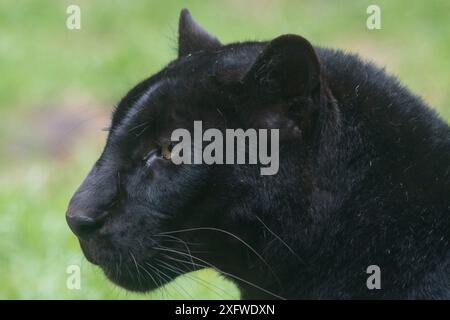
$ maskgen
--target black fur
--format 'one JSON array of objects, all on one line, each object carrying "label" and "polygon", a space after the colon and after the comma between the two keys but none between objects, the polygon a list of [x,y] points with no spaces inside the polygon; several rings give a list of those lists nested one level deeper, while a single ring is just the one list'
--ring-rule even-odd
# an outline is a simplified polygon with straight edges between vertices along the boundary
[{"label": "black fur", "polygon": [[[71,201],[68,212],[69,223],[74,229],[72,218],[79,213],[95,219],[98,223],[76,231],[85,254],[90,261],[99,265],[111,280],[128,289],[142,291],[151,290],[187,271],[213,265],[238,284],[243,298],[392,298],[397,299],[450,298],[450,127],[420,99],[375,65],[361,61],[357,56],[333,50],[313,47],[300,36],[286,35],[269,42],[238,43],[222,46],[219,41],[195,24],[184,10],[180,20],[180,57],[158,73],[131,90],[121,101],[113,117],[111,130],[103,153]],[[256,165],[175,165],[159,156],[159,147],[167,142],[174,128],[192,128],[193,120],[202,120],[205,128],[280,128],[280,170],[275,176],[261,176]],[[366,267],[374,264],[381,268],[381,290],[368,290]],[[153,149],[151,165],[141,160]],[[196,258],[190,261],[186,244]]]}]

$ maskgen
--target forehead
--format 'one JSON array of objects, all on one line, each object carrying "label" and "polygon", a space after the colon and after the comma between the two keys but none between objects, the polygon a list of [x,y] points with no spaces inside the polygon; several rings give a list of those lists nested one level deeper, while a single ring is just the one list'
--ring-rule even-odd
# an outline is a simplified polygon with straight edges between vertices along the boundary
[{"label": "forehead", "polygon": [[200,108],[210,105],[205,100],[219,98],[218,95],[223,94],[225,87],[231,83],[237,83],[254,60],[257,54],[263,49],[260,43],[251,45],[236,45],[226,46],[222,50],[212,53],[200,52],[183,57],[172,62],[164,69],[136,86],[122,99],[113,115],[111,131],[115,135],[124,135],[134,131],[139,132],[149,125],[155,126],[178,116],[188,118],[198,112],[205,111]]}]

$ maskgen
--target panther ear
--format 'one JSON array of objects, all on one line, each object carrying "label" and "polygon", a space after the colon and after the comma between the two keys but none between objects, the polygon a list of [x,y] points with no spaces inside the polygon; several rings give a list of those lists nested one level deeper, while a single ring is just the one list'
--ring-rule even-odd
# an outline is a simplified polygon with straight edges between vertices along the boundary
[{"label": "panther ear", "polygon": [[276,95],[282,98],[290,98],[300,96],[310,96],[313,92],[320,84],[320,65],[318,57],[313,47],[307,40],[300,36],[296,35],[282,35],[269,42],[265,49],[260,53],[255,62],[250,68],[241,81],[243,84],[260,89],[265,93],[272,95]]},{"label": "panther ear", "polygon": [[215,50],[221,47],[222,45],[218,39],[214,36],[210,34],[194,21],[190,13],[187,9],[182,9],[179,20],[179,28],[178,51],[178,56],[181,57],[189,54],[195,52],[203,50],[207,51],[210,50]]}]

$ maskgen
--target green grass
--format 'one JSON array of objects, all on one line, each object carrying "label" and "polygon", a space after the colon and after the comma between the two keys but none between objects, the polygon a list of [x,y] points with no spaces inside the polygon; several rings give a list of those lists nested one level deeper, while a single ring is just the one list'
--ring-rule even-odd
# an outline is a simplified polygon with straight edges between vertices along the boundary
[{"label": "green grass", "polygon": [[[450,92],[450,23],[448,17],[450,1],[411,2],[407,1],[268,1],[138,1],[20,1],[6,0],[0,2],[0,268],[0,298],[112,299],[121,298],[190,298],[180,287],[196,298],[239,297],[236,288],[209,269],[193,275],[222,288],[210,288],[184,277],[158,291],[144,295],[131,294],[110,284],[96,267],[92,266],[83,258],[77,243],[65,224],[64,214],[68,200],[100,152],[104,137],[97,129],[108,124],[104,117],[84,131],[74,128],[54,130],[55,121],[47,120],[70,106],[89,119],[90,114],[105,114],[132,85],[159,69],[176,56],[176,34],[178,14],[182,7],[188,7],[196,19],[224,42],[269,39],[283,33],[299,33],[317,44],[359,52],[365,57],[385,66],[415,92],[423,97],[445,117],[450,118],[449,98]],[[82,11],[82,30],[68,31],[65,26],[65,9],[70,4],[79,4]],[[365,26],[367,5],[377,3],[382,9],[382,30],[368,31]],[[72,264],[81,264],[82,276],[81,290],[67,290],[66,285],[66,267]],[[65,146],[65,153],[54,152],[55,142]]]}]

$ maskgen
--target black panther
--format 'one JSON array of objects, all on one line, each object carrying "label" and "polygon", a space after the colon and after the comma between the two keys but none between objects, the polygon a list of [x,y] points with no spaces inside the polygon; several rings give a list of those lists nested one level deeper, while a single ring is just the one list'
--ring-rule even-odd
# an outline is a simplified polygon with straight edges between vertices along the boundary
[{"label": "black panther", "polygon": [[[247,42],[224,45],[195,22],[187,10],[182,10],[179,23],[178,58],[128,92],[115,109],[105,148],[85,180],[71,199],[66,216],[70,227],[79,239],[83,252],[89,261],[101,267],[109,279],[126,289],[143,292],[154,289],[189,271],[212,267],[237,284],[243,299],[427,299],[450,298],[450,128],[427,104],[376,65],[362,61],[358,56],[335,50],[315,47],[299,35],[283,35],[267,42]],[[174,143],[170,141],[171,132],[177,128],[192,129],[194,120],[202,120],[204,128],[254,128],[279,129],[279,172],[274,175],[260,176],[259,165],[176,165],[169,160]],[[380,266],[382,288],[369,290],[367,284],[367,268],[370,264]]]}]

